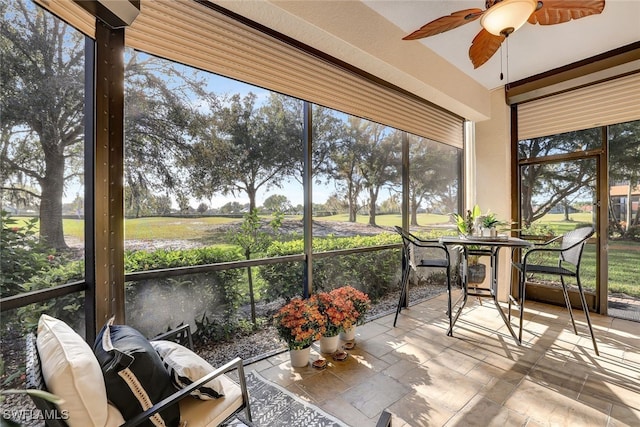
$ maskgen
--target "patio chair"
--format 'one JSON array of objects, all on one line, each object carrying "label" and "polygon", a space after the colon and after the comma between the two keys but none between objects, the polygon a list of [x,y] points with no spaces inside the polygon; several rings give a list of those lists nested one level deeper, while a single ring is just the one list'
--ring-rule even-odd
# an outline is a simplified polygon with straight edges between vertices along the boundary
[{"label": "patio chair", "polygon": [[[451,291],[450,256],[446,246],[436,239],[432,240],[421,239],[397,226],[395,226],[395,230],[401,235],[403,243],[403,261],[400,298],[398,304],[394,320],[393,326],[396,326],[397,319],[407,298],[408,285],[410,270],[420,268],[440,268],[445,270],[447,279],[447,290],[450,296]],[[431,250],[438,255],[434,257],[424,258],[418,259],[416,251],[417,248]],[[452,319],[451,298],[448,298],[448,308],[447,313],[449,318],[450,326]],[[449,328],[449,335],[451,332],[451,328]]]},{"label": "patio chair", "polygon": [[[97,386],[87,358],[95,356],[91,354],[81,354],[86,344],[72,329],[57,319],[49,317],[49,321],[56,330],[51,341],[56,341],[56,354],[48,353],[51,347],[45,347],[45,357],[39,353],[40,342],[36,343],[36,335],[32,333],[26,336],[26,389],[47,391],[42,368],[43,363],[49,363],[62,374],[55,378],[58,389],[67,394],[59,397],[64,398],[66,406],[60,408],[42,395],[29,394],[35,405],[40,411],[47,427],[67,427],[71,425],[96,425],[133,427],[139,425],[151,425],[150,420],[169,408],[179,405],[181,422],[188,425],[208,427],[216,426],[238,414],[243,410],[247,419],[241,420],[245,425],[253,426],[242,359],[236,358],[199,378],[193,378],[193,382],[181,376],[184,387],[173,392],[147,409],[124,422],[121,413],[110,403],[97,401],[91,390]],[[162,343],[170,340],[186,347],[192,343],[189,326],[185,325],[155,337],[152,342]],[[192,396],[217,380],[224,389],[224,395],[216,399],[204,400]],[[224,373],[237,369],[238,383],[230,379]],[[180,375],[189,375],[197,369],[189,366],[190,371],[180,371]],[[180,360],[188,364],[183,355]],[[157,418],[152,425],[157,425]]]},{"label": "patio chair", "polygon": [[[575,277],[582,306],[587,322],[596,355],[599,353],[582,285],[580,279],[580,265],[585,244],[594,233],[593,227],[582,227],[566,233],[528,250],[524,255],[522,262],[516,262],[512,264],[519,272],[519,297],[520,309],[519,318],[520,324],[519,339],[522,340],[523,319],[527,277],[531,274],[542,274],[556,276],[560,278],[565,301],[571,320],[575,334],[578,334],[569,297],[567,286],[565,282],[565,277]],[[541,265],[531,262],[533,256],[546,253],[558,253],[558,261],[556,265]],[[561,241],[560,248],[549,247],[550,243]],[[511,312],[511,299],[509,305],[509,316]]]}]

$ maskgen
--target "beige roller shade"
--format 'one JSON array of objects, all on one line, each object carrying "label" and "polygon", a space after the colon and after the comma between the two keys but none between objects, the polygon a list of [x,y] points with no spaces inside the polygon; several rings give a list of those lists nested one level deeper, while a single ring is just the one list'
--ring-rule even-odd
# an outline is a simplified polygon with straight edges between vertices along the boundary
[{"label": "beige roller shade", "polygon": [[[239,22],[193,0],[141,0],[141,13],[125,32],[125,41],[128,46],[144,52],[309,101],[454,146],[459,148],[463,147],[463,119],[428,102],[384,86]],[[90,37],[95,38],[95,18],[71,0],[35,0],[41,5]]]},{"label": "beige roller shade", "polygon": [[640,119],[640,72],[637,73],[541,99],[518,105],[518,139],[521,140],[608,125]]},{"label": "beige roller shade", "polygon": [[71,0],[34,0],[36,4],[38,4],[83,33],[91,38],[95,39],[95,28],[96,18],[84,9]]},{"label": "beige roller shade", "polygon": [[438,141],[462,148],[463,136],[463,119],[433,105],[376,83],[250,27],[192,0],[142,0],[141,13],[125,32],[126,45],[144,52],[206,70],[371,120]]}]

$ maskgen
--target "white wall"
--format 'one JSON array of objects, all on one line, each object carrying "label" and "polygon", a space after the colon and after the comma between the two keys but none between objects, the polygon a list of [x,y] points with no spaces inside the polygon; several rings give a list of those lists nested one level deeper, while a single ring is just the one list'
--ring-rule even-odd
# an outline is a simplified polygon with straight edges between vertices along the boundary
[{"label": "white wall", "polygon": [[[475,191],[475,201],[484,213],[488,210],[494,212],[501,221],[510,222],[514,220],[511,216],[511,181],[510,110],[505,101],[503,88],[491,91],[491,120],[475,123],[475,189],[470,191]],[[500,255],[499,264],[500,270],[498,279],[500,300],[505,302],[510,278],[510,249],[502,248]]]}]

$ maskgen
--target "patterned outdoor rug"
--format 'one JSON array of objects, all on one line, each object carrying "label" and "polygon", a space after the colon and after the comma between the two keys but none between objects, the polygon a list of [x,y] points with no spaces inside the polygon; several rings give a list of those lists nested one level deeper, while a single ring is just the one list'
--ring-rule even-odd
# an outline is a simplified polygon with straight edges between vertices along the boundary
[{"label": "patterned outdoor rug", "polygon": [[[267,380],[254,370],[246,374],[254,427],[275,427],[279,426],[294,427],[349,427],[338,419],[315,406],[300,399],[284,388]],[[237,419],[225,425],[236,427],[241,427],[247,425]],[[239,417],[244,418],[244,411]]]}]

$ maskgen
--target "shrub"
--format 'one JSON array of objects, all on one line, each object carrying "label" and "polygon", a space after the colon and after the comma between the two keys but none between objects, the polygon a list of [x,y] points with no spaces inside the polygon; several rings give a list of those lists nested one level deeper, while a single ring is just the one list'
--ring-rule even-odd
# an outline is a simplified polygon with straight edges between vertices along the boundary
[{"label": "shrub", "polygon": [[[400,248],[314,259],[313,276],[314,292],[329,291],[339,286],[349,285],[366,293],[375,301],[397,285],[395,279],[399,275],[400,257]],[[260,274],[267,284],[264,297],[269,300],[280,298],[290,299],[302,293],[303,275],[303,265],[299,263],[283,263],[259,267]],[[383,233],[374,236],[336,237],[316,238],[313,243],[315,252],[323,252],[342,249],[348,249],[399,243],[400,239],[398,235],[390,233]],[[266,252],[271,257],[303,253],[303,240],[295,240],[287,242],[274,242]]]},{"label": "shrub", "polygon": [[[153,336],[167,329],[183,323],[198,325],[198,319],[203,319],[199,324],[208,326],[212,322],[220,325],[220,331],[233,330],[234,318],[242,297],[240,290],[241,286],[242,273],[240,269],[226,270],[128,282],[125,289],[127,312],[127,323],[135,327],[147,336]],[[228,262],[242,259],[240,252],[234,248],[207,247],[181,250],[164,250],[127,252],[125,259],[125,268],[128,272]]]},{"label": "shrub", "polygon": [[32,218],[23,225],[18,225],[18,221],[11,217],[9,213],[1,210],[2,230],[0,237],[0,280],[0,287],[1,297],[12,296],[24,291],[22,285],[32,277],[42,271],[47,270],[50,266],[49,256],[56,253],[52,250],[48,250],[39,243],[37,232],[38,218]]},{"label": "shrub", "polygon": [[639,241],[640,241],[640,226],[632,226],[630,227],[629,227],[625,234],[625,238],[628,238],[632,240]]},{"label": "shrub", "polygon": [[[40,315],[45,313],[64,321],[77,331],[84,331],[84,293],[76,292],[40,303],[18,308],[18,315],[25,331],[35,331]],[[55,286],[80,280],[84,278],[84,261],[72,261],[63,263],[40,273],[30,278],[22,287],[22,292],[26,292],[50,288]]]}]

